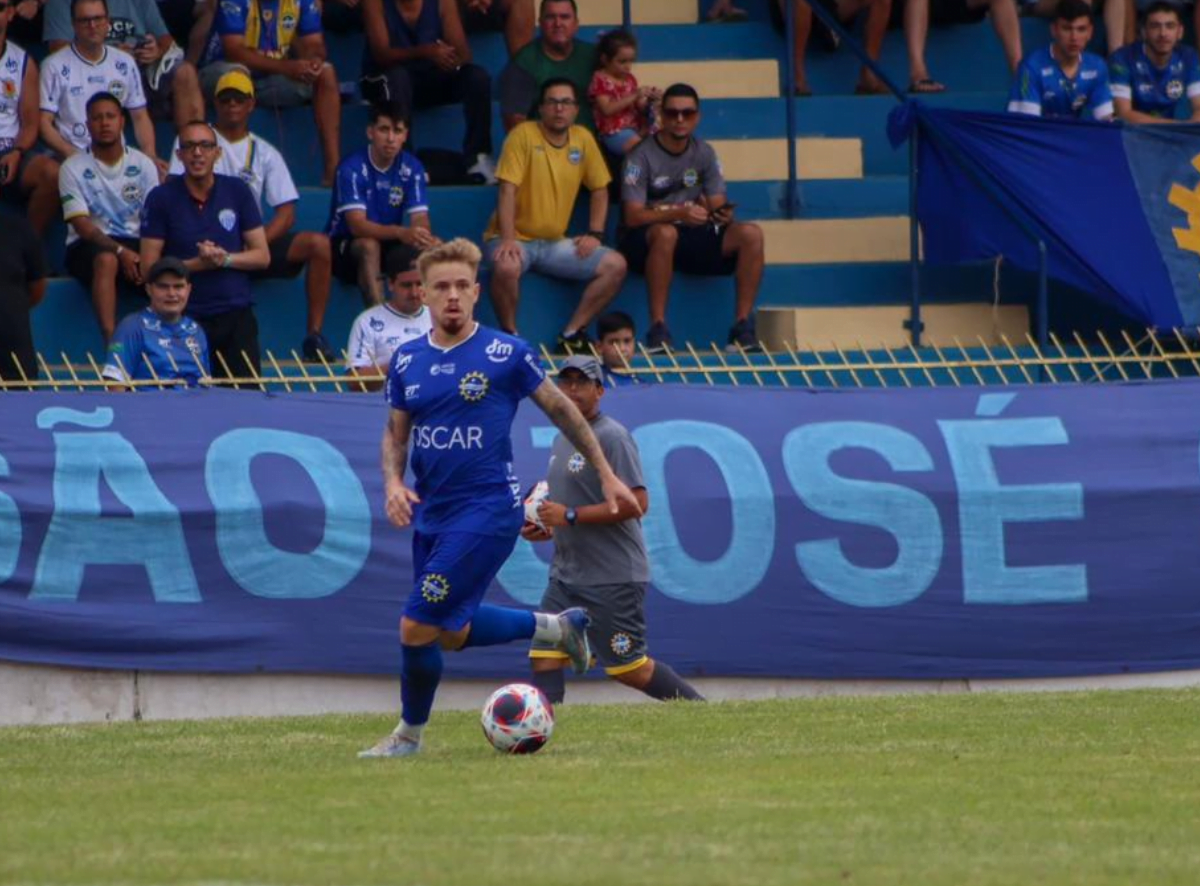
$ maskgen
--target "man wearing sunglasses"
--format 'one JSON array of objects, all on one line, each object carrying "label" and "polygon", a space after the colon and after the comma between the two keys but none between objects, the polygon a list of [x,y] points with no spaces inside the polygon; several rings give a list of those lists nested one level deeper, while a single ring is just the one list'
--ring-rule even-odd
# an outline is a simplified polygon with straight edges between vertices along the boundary
[{"label": "man wearing sunglasses", "polygon": [[718,159],[712,146],[693,135],[700,119],[699,98],[693,86],[675,83],[662,94],[662,130],[630,151],[624,164],[622,191],[624,231],[620,247],[633,269],[646,275],[651,325],[645,339],[651,351],[674,346],[665,318],[671,281],[676,268],[684,273],[707,276],[734,276],[736,292],[734,322],[728,333],[728,350],[759,348],[753,316],[764,264],[763,233],[758,225],[735,221]]},{"label": "man wearing sunglasses", "polygon": [[[272,213],[264,226],[271,259],[268,268],[253,274],[253,279],[294,279],[306,268],[307,334],[300,348],[305,360],[313,362],[337,360],[336,353],[321,332],[329,298],[332,272],[332,255],[329,238],[320,232],[292,232],[299,194],[282,154],[269,142],[250,132],[249,121],[256,104],[254,84],[246,70],[233,68],[219,79],[215,88],[216,140],[220,150],[215,169],[216,174],[238,177],[250,187],[265,218],[268,206]],[[178,153],[179,142],[176,138],[170,172],[174,175],[184,175],[184,165]]]},{"label": "man wearing sunglasses", "polygon": [[187,313],[199,322],[208,339],[209,361],[215,375],[237,378],[260,374],[260,364],[257,321],[253,312],[250,273],[268,267],[270,256],[258,203],[249,187],[239,178],[213,172],[221,151],[215,131],[205,122],[194,121],[181,129],[178,155],[184,167],[183,176],[173,176],[150,193],[142,215],[141,266],[148,269],[165,254],[182,259],[193,285]]}]

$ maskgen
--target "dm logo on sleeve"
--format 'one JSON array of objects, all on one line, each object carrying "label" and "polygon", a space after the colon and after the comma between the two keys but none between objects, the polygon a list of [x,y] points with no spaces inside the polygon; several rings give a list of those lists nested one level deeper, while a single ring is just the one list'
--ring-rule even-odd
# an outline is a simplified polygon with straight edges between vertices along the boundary
[{"label": "dm logo on sleeve", "polygon": [[483,399],[488,389],[488,379],[482,372],[474,371],[465,374],[459,382],[459,394],[468,402],[477,402]]},{"label": "dm logo on sleeve", "polygon": [[224,209],[219,212],[218,217],[219,222],[225,230],[231,232],[233,231],[237,221],[236,213],[231,209]]}]

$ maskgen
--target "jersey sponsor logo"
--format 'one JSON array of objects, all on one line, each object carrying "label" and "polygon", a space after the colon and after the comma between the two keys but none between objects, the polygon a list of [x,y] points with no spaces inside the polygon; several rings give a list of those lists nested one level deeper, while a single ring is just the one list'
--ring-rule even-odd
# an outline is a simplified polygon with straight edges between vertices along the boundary
[{"label": "jersey sponsor logo", "polygon": [[1181,81],[1177,80],[1172,80],[1167,85],[1165,90],[1168,97],[1174,100],[1179,99],[1183,94],[1184,89]]},{"label": "jersey sponsor logo", "polygon": [[640,166],[631,163],[627,163],[624,176],[624,182],[629,185],[636,185],[641,177],[642,172]]},{"label": "jersey sponsor logo", "polygon": [[404,395],[406,400],[410,400],[414,398],[418,395],[421,386],[418,382],[417,384],[409,385],[404,388]]},{"label": "jersey sponsor logo", "polygon": [[91,75],[86,78],[86,83],[93,84],[102,85],[105,83],[105,79],[103,75]]},{"label": "jersey sponsor logo", "polygon": [[446,375],[453,375],[456,370],[456,366],[452,362],[447,364],[436,364],[430,368],[430,374],[434,376],[443,374]]},{"label": "jersey sponsor logo", "polygon": [[126,90],[125,81],[114,79],[108,84],[108,91],[119,100],[123,100]]},{"label": "jersey sponsor logo", "polygon": [[465,374],[459,384],[459,392],[465,401],[472,403],[482,400],[488,391],[489,380],[482,372],[473,371]]},{"label": "jersey sponsor logo", "polygon": [[1084,70],[1080,72],[1079,77],[1082,80],[1090,80],[1094,79],[1098,76],[1098,72],[1094,70]]},{"label": "jersey sponsor logo", "polygon": [[82,175],[83,179],[90,181],[96,179],[96,174],[93,170],[89,168],[84,170]]},{"label": "jersey sponsor logo", "polygon": [[614,654],[621,656],[627,655],[632,651],[633,645],[632,639],[627,633],[619,632],[613,635],[610,640],[610,648]]},{"label": "jersey sponsor logo", "polygon": [[456,450],[483,450],[483,427],[477,426],[414,425],[412,433],[412,438],[415,449],[431,449],[439,451]]},{"label": "jersey sponsor logo", "polygon": [[411,364],[413,357],[411,354],[400,354],[397,358],[395,367],[397,372],[403,372]]},{"label": "jersey sponsor logo", "polygon": [[511,357],[514,350],[512,344],[504,342],[499,339],[494,339],[485,350],[489,360],[494,363],[504,363]]},{"label": "jersey sponsor logo", "polygon": [[524,360],[535,372],[539,379],[545,379],[545,374],[540,364],[532,353],[526,353]]},{"label": "jersey sponsor logo", "polygon": [[129,68],[126,62],[122,60],[117,60],[114,66],[117,72],[123,75],[127,75]]},{"label": "jersey sponsor logo", "polygon": [[426,601],[432,603],[439,603],[445,600],[448,596],[451,586],[447,578],[443,574],[431,573],[424,576],[421,585],[421,594]]},{"label": "jersey sponsor logo", "polygon": [[72,86],[69,90],[69,95],[76,97],[82,96],[83,92],[83,86]]},{"label": "jersey sponsor logo", "polygon": [[17,60],[11,57],[6,60],[5,68],[10,72],[14,72],[17,71],[19,66]]},{"label": "jersey sponsor logo", "polygon": [[388,202],[391,207],[397,207],[402,204],[404,197],[404,189],[398,186],[394,186],[389,189]]},{"label": "jersey sponsor logo", "polygon": [[125,171],[124,174],[126,177],[133,178],[140,176],[141,172],[140,167],[134,166],[128,166]]},{"label": "jersey sponsor logo", "polygon": [[64,65],[61,69],[60,74],[63,78],[69,79],[70,75],[70,69],[68,65]]},{"label": "jersey sponsor logo", "polygon": [[667,190],[671,185],[671,177],[663,175],[655,177],[652,182],[652,187],[656,190]]},{"label": "jersey sponsor logo", "polygon": [[172,342],[171,338],[167,337],[160,337],[158,340],[159,347],[165,350],[169,350],[172,346]]},{"label": "jersey sponsor logo", "polygon": [[568,160],[571,165],[579,165],[582,159],[582,151],[576,147],[571,147],[568,152]]},{"label": "jersey sponsor logo", "polygon": [[373,331],[378,332],[382,331],[386,324],[381,320],[372,316],[368,321],[369,326]]},{"label": "jersey sponsor logo", "polygon": [[586,460],[579,452],[574,452],[567,462],[567,470],[571,473],[576,474],[581,472],[587,464]]},{"label": "jersey sponsor logo", "polygon": [[696,186],[699,181],[698,171],[696,169],[690,168],[683,173],[682,179],[684,186],[690,188]]},{"label": "jersey sponsor logo", "polygon": [[222,227],[227,231],[232,232],[236,224],[237,220],[236,213],[231,209],[222,209],[218,215],[218,220]]}]

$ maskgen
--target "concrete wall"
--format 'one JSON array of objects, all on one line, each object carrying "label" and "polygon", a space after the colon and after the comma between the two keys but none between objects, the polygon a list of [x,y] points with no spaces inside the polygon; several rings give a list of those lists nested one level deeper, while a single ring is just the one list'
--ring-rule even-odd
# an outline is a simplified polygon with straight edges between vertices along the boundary
[{"label": "concrete wall", "polygon": [[[34,725],[131,720],[165,720],[247,716],[291,716],[330,713],[396,713],[399,708],[398,682],[395,678],[324,675],[220,675],[103,671],[5,663],[0,663],[0,726]],[[905,681],[867,680],[784,680],[706,677],[695,681],[697,688],[711,700],[743,700],[826,695],[1014,691],[1048,691],[1200,686],[1200,670],[1165,673],[1065,679]],[[610,681],[589,680],[572,682],[569,690],[571,703],[641,703],[646,697]],[[477,709],[496,685],[491,681],[447,681],[439,691],[438,709]]]}]

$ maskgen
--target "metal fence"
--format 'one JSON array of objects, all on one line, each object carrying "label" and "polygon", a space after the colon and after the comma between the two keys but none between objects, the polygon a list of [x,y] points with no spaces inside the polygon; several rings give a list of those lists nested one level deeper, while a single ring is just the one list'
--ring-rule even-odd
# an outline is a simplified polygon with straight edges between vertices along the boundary
[{"label": "metal fence", "polygon": [[[1137,338],[1124,331],[1117,338],[1098,333],[1086,339],[1077,333],[1065,341],[1052,333],[1045,348],[1027,335],[1024,341],[1012,341],[1002,336],[999,343],[973,342],[926,343],[925,347],[821,347],[813,343],[773,350],[728,352],[714,343],[652,353],[641,347],[624,371],[638,381],[659,383],[710,384],[823,388],[970,386],[1052,383],[1089,384],[1200,376],[1200,329],[1174,330],[1163,332],[1149,331]],[[365,392],[380,387],[383,375],[348,372],[344,363],[305,363],[295,351],[281,356],[267,350],[261,372],[240,371],[221,360],[220,374],[201,381],[204,386],[295,392]],[[13,360],[15,378],[0,382],[0,393],[31,390],[80,391],[103,389],[119,384],[102,376],[102,363],[88,353],[85,362],[60,354],[57,360],[38,354],[36,370]],[[139,389],[166,389],[185,385],[181,380],[161,377],[147,361],[144,374],[147,378],[119,385]],[[541,347],[545,366],[553,372],[566,356]],[[243,355],[247,370],[252,363]]]}]

